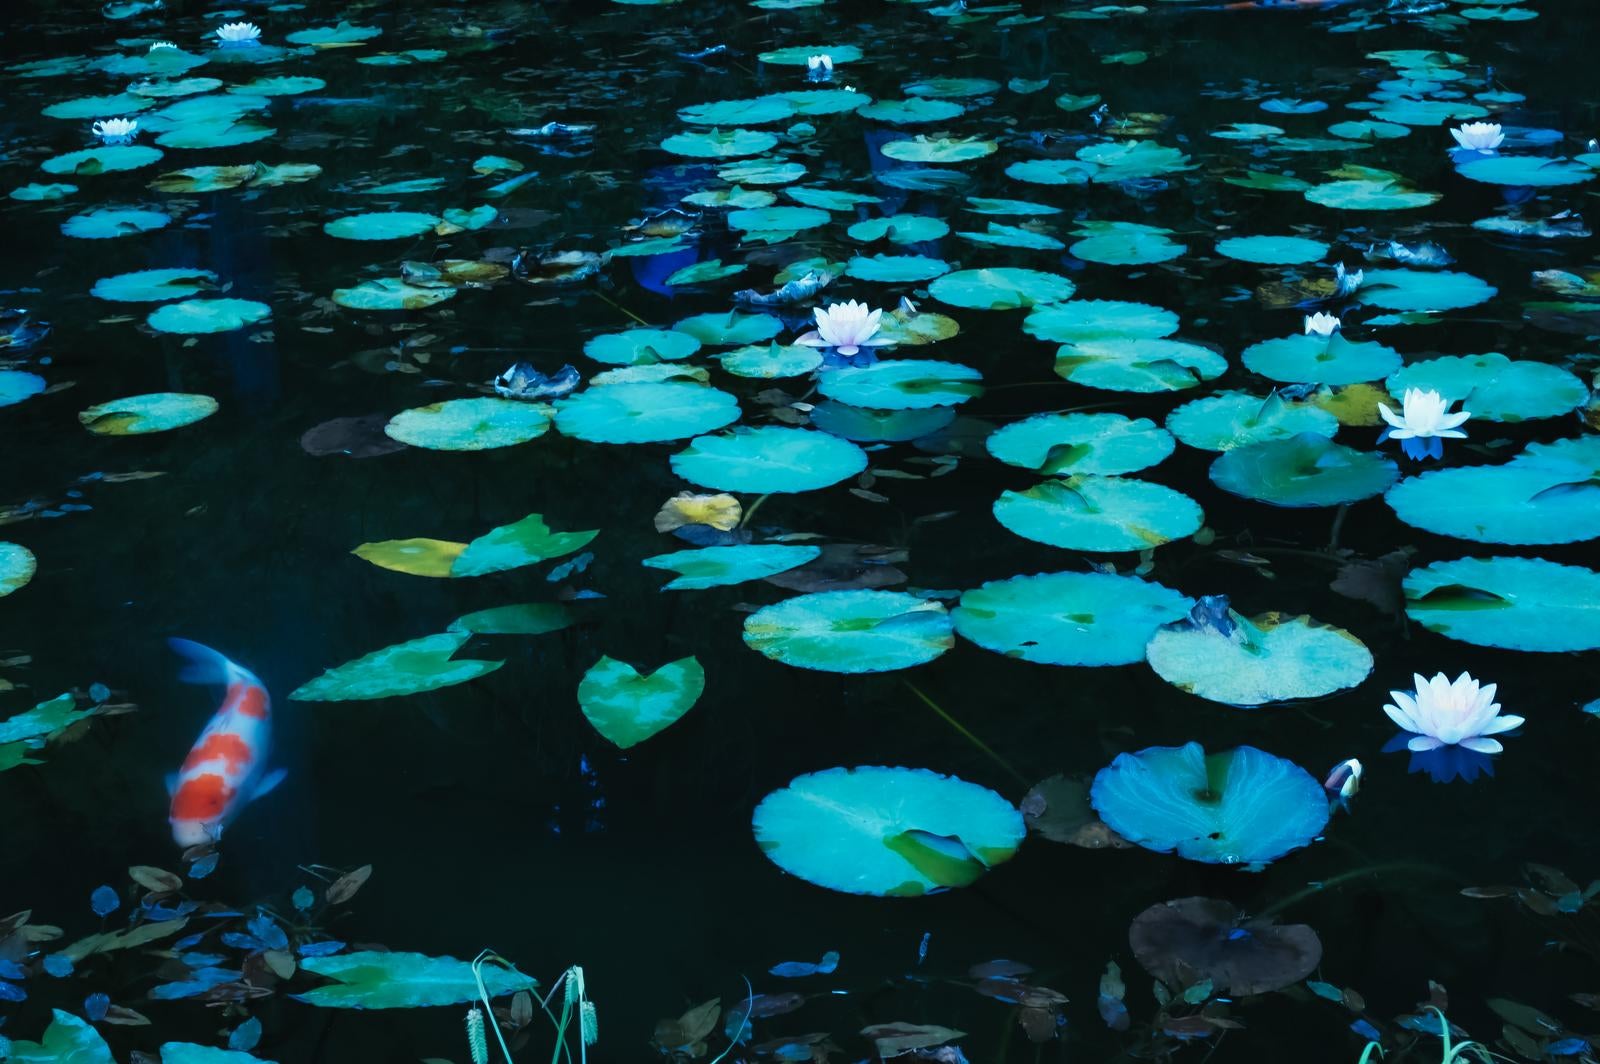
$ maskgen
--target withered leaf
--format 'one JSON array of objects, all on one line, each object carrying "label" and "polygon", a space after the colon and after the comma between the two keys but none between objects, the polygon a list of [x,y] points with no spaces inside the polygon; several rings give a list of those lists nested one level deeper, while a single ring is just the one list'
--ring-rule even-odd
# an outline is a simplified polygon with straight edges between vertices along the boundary
[{"label": "withered leaf", "polygon": [[369,864],[360,867],[339,877],[326,889],[325,898],[329,904],[341,904],[350,900],[369,879],[373,871],[373,866]]}]

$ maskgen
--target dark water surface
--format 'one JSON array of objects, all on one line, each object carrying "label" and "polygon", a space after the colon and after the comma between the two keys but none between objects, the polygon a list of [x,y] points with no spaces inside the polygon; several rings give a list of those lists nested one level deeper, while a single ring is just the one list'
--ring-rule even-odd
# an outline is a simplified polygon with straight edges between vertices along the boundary
[{"label": "dark water surface", "polygon": [[[1425,126],[1349,159],[1397,171],[1445,198],[1420,212],[1342,212],[1217,181],[1218,158],[1248,161],[1249,146],[1207,137],[1222,122],[1265,121],[1317,136],[1388,73],[1365,55],[1382,48],[1450,48],[1527,98],[1496,120],[1565,131],[1571,153],[1600,128],[1590,49],[1600,16],[1585,0],[1537,3],[1533,22],[1479,22],[1445,36],[1411,22],[1329,35],[1342,12],[1216,12],[1160,3],[1106,22],[1049,18],[1028,25],[950,24],[911,5],[854,1],[789,12],[697,0],[662,9],[595,3],[310,3],[302,10],[241,9],[269,39],[343,18],[385,31],[367,49],[446,48],[445,61],[392,69],[354,64],[355,49],[194,75],[315,74],[326,89],[272,101],[268,142],[169,154],[157,168],[81,179],[77,197],[46,204],[0,200],[0,290],[56,327],[23,366],[66,388],[0,410],[0,506],[75,500],[91,508],[0,528],[40,558],[33,583],[0,603],[0,651],[32,661],[4,668],[0,714],[99,681],[141,707],[0,778],[0,912],[29,908],[73,937],[98,929],[86,898],[135,864],[176,867],[163,787],[214,706],[214,692],[180,685],[164,639],[181,635],[218,647],[259,674],[276,698],[276,756],[290,778],[229,830],[218,871],[190,891],[197,898],[282,906],[308,863],[377,869],[335,933],[345,939],[466,958],[488,945],[544,979],[582,963],[602,1022],[597,1060],[645,1059],[654,1022],[714,996],[789,989],[767,967],[840,950],[839,972],[801,987],[848,992],[764,1024],[758,1037],[827,1029],[859,1060],[865,1023],[899,1020],[961,1027],[971,1061],[1114,1059],[1135,1040],[1106,1030],[1094,1010],[1097,979],[1110,958],[1122,964],[1135,1021],[1153,1012],[1149,980],[1128,951],[1127,923],[1153,902],[1200,894],[1258,911],[1320,881],[1372,867],[1280,914],[1316,927],[1326,947],[1319,979],[1359,990],[1380,1023],[1416,1007],[1432,978],[1450,989],[1451,1019],[1493,1041],[1492,996],[1527,1001],[1581,1030],[1597,1024],[1565,995],[1600,988],[1594,960],[1545,946],[1560,934],[1509,903],[1460,897],[1462,886],[1521,881],[1524,862],[1554,864],[1583,883],[1600,868],[1594,821],[1599,724],[1576,709],[1600,694],[1595,656],[1523,654],[1457,643],[1330,591],[1329,543],[1335,510],[1278,510],[1224,494],[1206,479],[1212,454],[1185,448],[1143,476],[1195,496],[1216,542],[1160,547],[1151,576],[1187,594],[1228,593],[1241,613],[1307,613],[1359,635],[1377,659],[1367,683],[1317,702],[1241,712],[1184,695],[1144,667],[1058,668],[1008,660],[965,641],[915,672],[841,677],[772,663],[741,643],[742,609],[791,594],[765,583],[669,594],[640,558],[685,547],[651,528],[659,504],[687,486],[667,466],[679,444],[606,447],[550,434],[528,445],[468,455],[413,449],[371,459],[308,456],[299,437],[317,423],[465,396],[515,359],[594,372],[582,341],[633,324],[619,307],[657,326],[727,306],[732,287],[770,288],[773,252],[731,281],[670,297],[650,259],[615,259],[597,284],[538,290],[507,280],[424,312],[381,315],[333,307],[328,293],[414,260],[528,246],[605,251],[625,224],[717,182],[714,170],[658,151],[681,106],[805,86],[795,68],[757,64],[758,51],[811,42],[860,43],[870,56],[836,78],[882,99],[916,76],[1053,79],[1042,93],[1001,92],[953,125],[1003,145],[974,165],[972,194],[1036,199],[1066,208],[1045,225],[1063,237],[1077,215],[1167,225],[1193,250],[1167,267],[1084,266],[1059,253],[977,248],[950,237],[924,252],[966,266],[1014,264],[1068,273],[1084,297],[1147,301],[1181,313],[1184,337],[1217,345],[1234,367],[1206,390],[1264,387],[1236,363],[1244,345],[1299,330],[1300,309],[1263,309],[1250,289],[1287,271],[1210,257],[1213,238],[1304,227],[1354,265],[1372,240],[1432,238],[1501,294],[1438,325],[1383,334],[1406,357],[1487,351],[1592,368],[1593,337],[1532,328],[1521,312],[1532,270],[1587,265],[1593,241],[1513,245],[1465,227],[1500,204],[1500,190],[1453,174],[1445,128]],[[1362,794],[1324,840],[1255,874],[1133,849],[1092,851],[1035,840],[972,887],[912,901],[845,896],[781,874],[751,842],[751,808],[796,775],[838,765],[905,764],[956,774],[1020,802],[1028,783],[1060,772],[1087,778],[1122,751],[1196,740],[1215,750],[1248,742],[1321,773],[1347,756],[1367,763]],[[506,667],[460,688],[374,702],[290,703],[286,693],[324,669],[492,605],[556,598],[546,565],[464,582],[410,578],[352,558],[357,543],[412,536],[464,539],[534,512],[561,529],[599,529],[592,568],[564,583],[606,596],[574,603],[576,627],[484,644]],[[994,523],[991,500],[1038,478],[988,459],[979,445],[949,477],[878,481],[887,505],[834,489],[766,500],[753,526],[904,548],[911,587],[958,590],[1018,574],[1083,569],[1090,558],[1023,540]],[[1001,176],[1035,131],[1093,132],[1087,116],[1052,105],[1065,91],[1101,94],[1114,112],[1170,115],[1157,140],[1189,150],[1202,167],[1158,193],[1022,185]],[[1439,786],[1380,749],[1396,731],[1380,707],[1413,674],[1469,669],[1529,722],[1480,781]],[[1020,315],[936,308],[961,322],[962,335],[916,354],[974,365],[990,390],[962,413],[993,424],[1091,404],[1158,421],[1189,396],[1097,392],[1050,375],[1049,347],[1020,333]],[[268,1031],[258,1054],[281,1061],[464,1059],[459,1010],[336,1014],[273,998],[254,1006]],[[708,674],[706,695],[682,721],[625,754],[598,736],[576,707],[576,682],[602,653],[646,667],[696,654]],[[189,342],[142,327],[146,306],[91,299],[95,278],[164,265],[210,268],[274,312],[270,324]],[[170,1],[165,16],[109,23],[91,8],[14,4],[0,16],[4,62],[117,51],[116,39],[170,38],[195,50],[221,15]],[[1340,1007],[1297,991],[1240,1006],[1215,1060],[1354,1060],[1363,1042]],[[39,160],[87,144],[86,123],[38,116],[59,99],[121,91],[121,78],[92,74],[0,81],[0,166],[7,188],[40,180]],[[361,209],[428,210],[485,203],[469,164],[481,154],[510,155],[538,172],[485,231],[369,244],[326,238],[321,223]],[[905,191],[872,181],[884,127],[848,114],[812,117],[808,183],[885,196],[860,216],[918,211],[955,219],[958,195]],[[1064,1038],[1035,1050],[1004,1007],[952,982],[996,956],[1027,961],[1070,999]],[[1414,545],[1414,563],[1508,552],[1594,566],[1594,547],[1471,548],[1409,528],[1374,498],[1343,518],[1338,544],[1368,558]],[[119,396],[169,390],[215,395],[220,413],[181,431],[126,439],[83,433],[76,411]],[[320,179],[277,189],[166,197],[145,187],[159,169],[256,160],[321,164]],[[108,1032],[119,1058],[177,1036],[209,1043],[220,1023],[196,1002],[146,1002],[148,983],[102,988],[156,1023]],[[179,220],[159,232],[91,243],[60,234],[64,217],[98,203],[164,204]],[[574,158],[537,151],[503,131],[555,120],[598,124],[591,150]],[[48,1005],[77,1008],[89,985],[38,983],[5,1032],[36,1036]],[[1473,445],[1573,436],[1573,419],[1470,426]],[[446,189],[392,200],[351,194],[352,184],[439,175]],[[1330,101],[1322,115],[1267,115],[1253,101],[1272,92]],[[759,424],[758,391],[805,386],[713,374]],[[993,750],[1015,777],[914,697],[907,677]],[[842,279],[828,293],[891,306],[903,290]],[[840,261],[851,246],[838,222],[796,243]],[[742,261],[737,241],[709,222],[702,256]],[[740,53],[724,65],[698,66],[676,56],[718,42]],[[873,462],[915,471],[916,448],[897,443]],[[1255,550],[1272,561],[1270,579],[1218,551]],[[1306,176],[1339,165],[1337,152],[1290,160]],[[82,485],[86,474],[138,471],[160,478]],[[1581,190],[1553,189],[1553,208],[1591,202]],[[1103,65],[1102,55],[1146,50],[1140,65]],[[1367,448],[1375,429],[1344,429],[1340,441]]]}]

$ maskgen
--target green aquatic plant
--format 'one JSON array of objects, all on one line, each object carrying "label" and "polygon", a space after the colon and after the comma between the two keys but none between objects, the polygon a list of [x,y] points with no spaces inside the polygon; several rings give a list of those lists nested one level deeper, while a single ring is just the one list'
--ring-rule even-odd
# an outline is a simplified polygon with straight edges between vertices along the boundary
[{"label": "green aquatic plant", "polygon": [[[573,1060],[568,1029],[575,1028],[579,1064],[587,1064],[587,1048],[599,1040],[597,1009],[589,999],[583,969],[575,964],[562,973],[549,993],[541,998],[530,992],[530,996],[550,1020],[555,1029],[555,1040],[550,1064]],[[477,985],[481,1008],[475,1004],[468,1012],[466,1022],[470,1055],[475,1064],[487,1064],[489,1057],[487,1042],[484,1034],[485,1016],[496,1017],[484,967],[516,971],[509,961],[489,949],[484,949],[469,965]],[[514,1058],[498,1022],[494,1022],[493,1028],[506,1064],[512,1064]],[[557,992],[563,996],[559,1017],[550,1006]],[[518,1028],[527,1026],[526,1018],[510,1017]]]}]

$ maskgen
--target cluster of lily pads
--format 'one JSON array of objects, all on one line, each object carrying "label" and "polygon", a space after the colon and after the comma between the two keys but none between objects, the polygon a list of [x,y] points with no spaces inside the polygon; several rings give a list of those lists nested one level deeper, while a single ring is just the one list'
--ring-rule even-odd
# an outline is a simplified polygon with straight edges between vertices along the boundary
[{"label": "cluster of lily pads", "polygon": [[[1434,206],[1444,194],[1359,159],[1405,137],[1436,143],[1451,179],[1503,194],[1473,236],[1552,247],[1589,232],[1571,210],[1600,169],[1600,150],[1559,154],[1570,133],[1518,124],[1521,97],[1454,50],[1375,50],[1371,90],[1338,105],[1271,94],[1204,131],[1104,100],[1067,78],[1051,101],[1062,129],[1022,136],[1003,121],[1007,105],[1052,85],[945,74],[879,75],[870,42],[783,34],[755,57],[767,92],[680,107],[681,128],[646,147],[689,185],[607,240],[517,249],[484,246],[513,200],[538,195],[537,173],[515,155],[531,140],[577,142],[612,132],[558,122],[507,130],[496,153],[352,190],[379,208],[333,212],[305,239],[374,250],[370,269],[328,292],[328,312],[377,330],[518,292],[569,305],[596,294],[633,320],[485,380],[454,380],[457,394],[393,411],[365,454],[534,448],[553,434],[593,448],[631,446],[686,484],[653,522],[674,548],[636,559],[677,594],[762,582],[801,593],[753,606],[740,625],[746,647],[784,666],[847,676],[917,669],[967,644],[1044,668],[1147,667],[1187,696],[1243,710],[1324,697],[1365,682],[1376,660],[1358,633],[1282,611],[1241,616],[1222,594],[1189,593],[1155,580],[1166,544],[1211,541],[1202,498],[1149,476],[1181,447],[1207,455],[1210,485],[1255,507],[1336,512],[1382,500],[1405,525],[1467,546],[1402,574],[1404,613],[1422,628],[1470,645],[1546,654],[1600,649],[1600,570],[1475,546],[1546,547],[1600,539],[1598,413],[1580,366],[1492,352],[1417,356],[1421,332],[1502,294],[1390,218]],[[1199,741],[1125,750],[1085,781],[1047,780],[1017,804],[993,789],[921,766],[823,765],[766,794],[752,814],[754,842],[781,870],[836,892],[902,898],[967,886],[1015,855],[1030,833],[1257,869],[1319,839],[1360,778],[1359,761],[1322,778],[1252,745],[1209,751]],[[194,153],[267,143],[289,112],[274,101],[321,91],[332,64],[400,67],[446,60],[445,49],[378,51],[381,29],[343,21],[276,34],[231,20],[180,42],[128,37],[114,53],[13,64],[11,79],[93,78],[116,92],[55,100],[42,113],[95,143],[41,157],[44,180],[14,186],[12,201],[51,204]],[[843,487],[882,505],[894,479],[927,479],[990,462],[988,471],[1032,482],[989,492],[997,528],[1063,553],[1050,571],[1014,573],[954,592],[836,575],[835,543],[751,520],[763,500]],[[170,946],[179,977],[149,988],[149,997],[232,1000],[303,971],[337,980],[297,999],[369,1007],[458,1004],[532,988],[520,973],[443,958],[330,950],[297,900],[290,913],[235,914]],[[1230,1029],[1208,1002],[1304,981],[1321,954],[1310,928],[1258,926],[1212,898],[1158,904],[1136,924],[1135,953],[1170,992],[1158,1028],[1178,1040]],[[301,683],[290,700],[343,701],[409,696],[479,679],[506,664],[464,650],[567,628],[578,606],[526,600],[438,620],[435,633],[381,647]],[[554,561],[551,583],[584,572],[600,534],[534,514],[488,530],[395,529],[403,537],[350,545],[355,558],[406,579],[475,580]],[[270,327],[275,309],[204,266],[176,263],[101,277],[88,293],[99,302],[151,308],[118,326],[191,341]],[[138,241],[171,225],[194,195],[260,195],[323,178],[317,162],[178,165],[143,182],[151,203],[95,205],[61,220],[65,239]],[[689,713],[715,681],[694,654],[647,669],[603,654],[577,683],[573,699],[599,735],[623,750],[648,740]],[[1495,687],[1416,663],[1416,686],[1384,707],[1416,754],[1450,747],[1488,756],[1524,717],[1499,713]],[[1151,272],[1229,270],[1264,309],[1292,312],[1297,327],[1262,326],[1235,352],[1173,309],[1135,300]],[[6,931],[17,985],[66,963],[176,936],[194,911],[177,876],[143,872],[142,916],[83,951],[37,949],[52,937],[24,919]],[[1215,174],[1245,206],[1283,195],[1330,213],[1285,232],[1185,232],[1143,208]],[[95,402],[77,415],[88,432],[114,437],[195,428],[220,407],[211,395],[160,391]],[[124,706],[97,691],[53,699],[0,723],[0,771]],[[997,361],[1037,367],[1037,388],[1066,384],[1089,405],[989,423],[982,403]],[[1600,274],[1542,270],[1526,312],[1551,328],[1600,323]],[[1212,940],[1284,940],[1293,974],[1269,988],[1230,955],[1174,960],[1148,942]],[[52,384],[21,321],[5,335],[23,358],[0,369],[0,406],[42,401]],[[1026,1018],[1054,1038],[1059,996],[1008,971],[983,974]],[[12,1043],[14,1060],[50,1059],[69,1045],[103,1061],[91,1024],[60,1011],[36,1047]],[[650,322],[610,298],[630,282],[715,309]],[[919,18],[1012,28],[1043,19],[1008,6],[919,5]],[[1530,8],[1457,2],[1417,18],[1429,30],[1533,16]],[[663,1052],[696,1057],[721,1014],[702,1007],[657,1037]],[[872,181],[856,181],[817,144],[848,129],[865,134]],[[0,542],[0,597],[22,590],[38,568],[32,549]],[[1504,461],[1473,432],[1484,425],[1549,432]],[[867,1036],[897,1052],[933,1048],[950,1040],[891,1029]],[[972,326],[1015,338],[993,351],[959,348]],[[1101,1014],[1116,1028],[1119,977],[1106,973]],[[1077,5],[1060,17],[1110,20],[1130,13]],[[1358,12],[1332,28],[1367,29],[1376,16]],[[1101,57],[1120,66],[1151,58],[1131,50]],[[93,1023],[131,1011],[103,1001]],[[206,1057],[169,1045],[171,1064]],[[811,1059],[783,1042],[774,1059]],[[755,0],[764,11],[813,3]],[[112,4],[129,19],[154,9]]]}]

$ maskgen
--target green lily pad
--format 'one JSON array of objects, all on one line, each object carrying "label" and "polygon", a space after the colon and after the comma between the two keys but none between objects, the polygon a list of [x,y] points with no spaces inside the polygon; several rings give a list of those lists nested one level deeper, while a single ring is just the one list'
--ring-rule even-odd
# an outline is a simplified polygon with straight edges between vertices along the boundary
[{"label": "green lily pad", "polygon": [[470,542],[451,565],[449,575],[453,577],[478,576],[517,568],[574,552],[587,545],[598,534],[598,530],[571,532],[554,532],[546,524],[541,515],[533,514],[512,524],[498,527]]},{"label": "green lily pad", "polygon": [[550,421],[547,409],[539,405],[493,398],[471,398],[445,401],[403,411],[388,421],[384,430],[389,437],[411,446],[443,451],[477,451],[517,445],[542,436],[548,429]]},{"label": "green lily pad", "polygon": [[1163,626],[1146,646],[1147,659],[1157,674],[1172,685],[1206,700],[1243,708],[1284,701],[1317,698],[1360,684],[1373,672],[1374,659],[1365,645],[1348,631],[1301,616],[1266,613],[1249,620],[1229,610],[1227,631],[1188,619]]},{"label": "green lily pad", "polygon": [[973,368],[956,363],[917,359],[900,359],[877,362],[864,367],[849,367],[825,371],[819,379],[818,391],[829,398],[854,406],[885,410],[904,410],[956,405],[982,394],[981,374]]},{"label": "green lily pad", "polygon": [[942,220],[928,215],[903,214],[871,219],[850,225],[846,233],[854,240],[869,242],[885,239],[898,244],[912,244],[936,240],[948,234],[950,226]]},{"label": "green lily pad", "polygon": [[720,364],[724,370],[736,376],[760,379],[773,379],[806,375],[814,371],[822,364],[823,356],[819,350],[808,346],[784,345],[773,342],[765,346],[753,345],[740,348],[720,356]]},{"label": "green lily pad", "polygon": [[1178,330],[1179,322],[1178,314],[1166,309],[1142,303],[1111,300],[1071,300],[1063,303],[1035,306],[1023,322],[1023,330],[1039,340],[1066,343],[1124,338],[1165,338]]},{"label": "green lily pad", "polygon": [[151,393],[114,400],[89,407],[78,414],[80,423],[94,434],[116,436],[135,435],[166,431],[190,425],[214,414],[218,408],[216,400],[208,396],[188,393]]},{"label": "green lily pad", "polygon": [[1114,391],[1150,393],[1188,389],[1219,376],[1228,368],[1227,360],[1220,354],[1204,346],[1180,340],[1134,337],[1118,337],[1067,344],[1058,348],[1054,368],[1057,375],[1083,385]]},{"label": "green lily pad", "polygon": [[335,289],[331,297],[334,303],[349,309],[380,311],[418,310],[427,308],[455,297],[459,289],[446,285],[424,287],[410,284],[400,277],[365,280],[352,287]]},{"label": "green lily pad", "polygon": [[442,221],[438,216],[417,212],[372,212],[343,217],[325,224],[323,228],[327,235],[342,239],[363,241],[414,238],[432,230]]},{"label": "green lily pad", "polygon": [[556,426],[565,435],[590,442],[622,444],[662,442],[687,438],[716,430],[740,419],[740,410],[736,398],[729,393],[697,383],[678,381],[608,384],[591,388],[557,402]]},{"label": "green lily pad", "polygon": [[738,344],[747,345],[769,340],[783,330],[783,322],[775,316],[757,313],[749,314],[731,311],[726,313],[716,312],[697,315],[677,321],[671,328],[689,335],[703,344],[718,345]]},{"label": "green lily pad", "polygon": [[267,304],[245,299],[218,298],[214,299],[191,299],[158,307],[147,316],[147,324],[156,331],[184,335],[205,334],[238,330],[271,317],[271,308]]},{"label": "green lily pad", "polygon": [[1270,265],[1293,265],[1317,261],[1328,253],[1329,245],[1321,241],[1296,236],[1281,235],[1235,237],[1219,241],[1216,251],[1226,257],[1247,262]]},{"label": "green lily pad", "polygon": [[712,258],[675,271],[666,278],[666,285],[675,287],[709,283],[742,273],[748,268],[747,264],[739,263],[724,265],[719,258]]},{"label": "green lily pad", "polygon": [[817,546],[773,544],[767,545],[741,544],[679,551],[647,558],[641,563],[648,567],[676,572],[679,576],[663,586],[662,590],[694,590],[736,584],[768,577],[808,563],[821,555],[821,550]]},{"label": "green lily pad", "polygon": [[745,644],[774,660],[797,667],[836,673],[873,673],[909,668],[936,659],[953,645],[950,618],[943,604],[905,593],[873,590],[848,590],[801,595],[764,607],[745,618],[744,635]]},{"label": "green lily pad", "polygon": [[1393,349],[1376,341],[1358,342],[1345,339],[1342,332],[1336,331],[1330,335],[1300,334],[1258,342],[1245,349],[1240,358],[1246,368],[1269,379],[1282,382],[1345,385],[1381,379],[1395,372],[1403,364],[1400,355]]},{"label": "green lily pad", "polygon": [[816,885],[844,893],[885,897],[919,896],[968,885],[1013,855],[1027,832],[1020,812],[1000,795],[984,787],[922,768],[842,767],[795,777],[787,786],[767,795],[755,808],[752,823],[757,846],[783,871]]},{"label": "green lily pad", "polygon": [[218,288],[218,278],[216,274],[206,270],[180,268],[165,268],[134,271],[97,280],[90,293],[100,299],[122,302],[156,302],[175,299],[183,299]]},{"label": "green lily pad", "polygon": [[53,1009],[51,1022],[45,1030],[39,1042],[31,1042],[19,1039],[10,1041],[7,1060],[13,1064],[115,1064],[112,1052],[99,1033],[87,1021],[61,1009]]},{"label": "green lily pad", "polygon": [[708,131],[673,134],[660,142],[661,149],[672,154],[692,158],[715,159],[727,159],[760,154],[777,145],[779,139],[771,133],[741,129],[724,130],[714,129]]},{"label": "green lily pad", "polygon": [[661,361],[674,361],[688,358],[701,348],[700,342],[684,331],[636,328],[617,333],[598,335],[585,343],[584,354],[594,360],[606,364],[627,366],[652,364]]},{"label": "green lily pad", "polygon": [[994,517],[1002,526],[1024,538],[1072,550],[1102,552],[1145,550],[1197,532],[1203,523],[1202,509],[1189,497],[1167,486],[1129,478],[1085,474],[1045,481],[1025,491],[1005,491],[993,506]]},{"label": "green lily pad", "polygon": [[1097,774],[1090,790],[1091,804],[1111,831],[1144,848],[1203,863],[1260,866],[1314,841],[1325,828],[1331,809],[1320,783],[1301,767],[1247,745],[1208,756],[1197,742],[1179,747],[1152,747],[1133,753],[1123,753]]},{"label": "green lily pad", "polygon": [[954,306],[972,309],[999,310],[1029,308],[1042,303],[1057,303],[1070,298],[1076,289],[1073,282],[1057,274],[1023,268],[999,267],[956,271],[934,280],[929,286],[929,294],[941,302]]},{"label": "green lily pad", "polygon": [[998,149],[997,142],[980,138],[930,138],[924,135],[919,135],[913,138],[891,141],[882,145],[880,151],[889,158],[904,162],[943,164],[952,164],[970,161],[988,156]]},{"label": "green lily pad", "polygon": [[1409,572],[1403,583],[1408,617],[1429,630],[1469,644],[1532,652],[1566,652],[1600,650],[1600,572],[1577,566],[1559,564],[1536,558],[1494,557],[1439,562]]},{"label": "green lily pad", "polygon": [[670,459],[673,472],[692,483],[722,491],[735,491],[759,494],[804,492],[830,486],[862,472],[867,466],[867,455],[856,445],[823,432],[779,426],[765,426],[757,428],[742,427],[719,435],[699,437]]},{"label": "green lily pad", "polygon": [[79,176],[91,176],[103,173],[132,170],[153,164],[165,155],[159,148],[135,144],[96,147],[70,152],[47,159],[39,165],[46,173]]},{"label": "green lily pad", "polygon": [[571,610],[559,603],[522,603],[485,609],[462,615],[449,624],[447,631],[489,635],[539,635],[569,627],[573,621]]},{"label": "green lily pad", "polygon": [[1339,421],[1333,414],[1311,404],[1286,400],[1276,393],[1264,398],[1240,392],[1223,392],[1185,404],[1168,415],[1165,427],[1185,445],[1205,450],[1226,451],[1245,445],[1285,439],[1308,433],[1331,438],[1338,432]]},{"label": "green lily pad", "polygon": [[91,716],[93,710],[78,710],[75,698],[69,693],[63,693],[28,710],[0,721],[0,744],[7,744],[47,739],[59,734],[72,725]]},{"label": "green lily pad", "polygon": [[1513,360],[1498,352],[1480,355],[1446,356],[1412,363],[1392,375],[1386,382],[1389,392],[1398,397],[1411,388],[1437,391],[1449,401],[1461,401],[1475,420],[1510,422],[1555,417],[1571,412],[1588,401],[1589,391],[1580,378],[1560,367],[1530,360]]},{"label": "green lily pad", "polygon": [[1314,433],[1303,433],[1292,438],[1245,445],[1224,452],[1211,464],[1210,477],[1218,486],[1231,493],[1282,507],[1312,507],[1342,505],[1377,495],[1389,489],[1399,477],[1396,464],[1382,455],[1346,447]]},{"label": "green lily pad", "polygon": [[687,657],[664,665],[648,675],[641,675],[632,665],[604,656],[583,675],[578,687],[577,697],[583,713],[599,734],[620,748],[627,749],[650,738],[681,718],[698,700],[704,690],[706,674],[695,657]]},{"label": "green lily pad", "polygon": [[1108,413],[1046,413],[1015,422],[991,434],[984,443],[991,454],[1004,463],[1053,475],[1080,474],[1115,475],[1134,472],[1161,463],[1176,448],[1172,435],[1149,420]]},{"label": "green lily pad", "polygon": [[[288,696],[291,701],[345,701],[378,699],[430,691],[466,682],[499,669],[505,662],[451,658],[473,636],[467,632],[446,632],[389,646],[328,670],[319,677],[301,685]],[[403,1007],[399,1005],[375,1004],[364,1001],[332,1001],[316,998],[343,998],[343,987],[325,987],[296,997],[312,1004],[348,1004],[354,1007]],[[375,987],[367,986],[362,993],[385,1000]],[[449,1002],[411,1001],[411,1005]],[[380,954],[384,957],[405,955]]]},{"label": "green lily pad", "polygon": [[74,215],[61,224],[61,231],[67,236],[82,239],[106,239],[138,234],[163,228],[172,222],[171,216],[160,211],[125,208],[101,208]]},{"label": "green lily pad", "polygon": [[[299,957],[300,969],[333,981],[291,997],[312,1006],[372,1009],[407,1008],[457,1005],[480,1000],[477,980],[469,963],[450,957],[432,957],[417,953],[361,951],[318,957]],[[480,969],[484,987],[491,999],[522,991],[533,991],[538,981],[514,969],[495,964],[483,964]]]},{"label": "green lily pad", "polygon": [[1134,577],[1091,572],[1066,572],[1019,576],[987,583],[964,593],[952,616],[955,632],[977,645],[1004,655],[1039,664],[1087,666],[1129,665],[1144,660],[1145,646],[1161,625],[1183,618],[1194,603],[1184,595],[1155,582]]},{"label": "green lily pad", "polygon": [[1304,196],[1309,202],[1338,209],[1349,210],[1400,210],[1415,209],[1431,205],[1441,198],[1439,193],[1414,190],[1398,180],[1386,178],[1359,178],[1328,182],[1305,189]]}]

